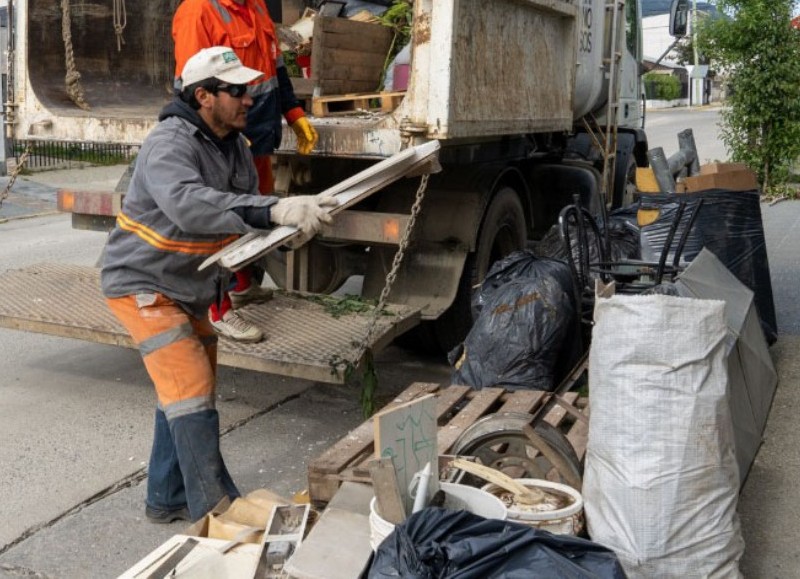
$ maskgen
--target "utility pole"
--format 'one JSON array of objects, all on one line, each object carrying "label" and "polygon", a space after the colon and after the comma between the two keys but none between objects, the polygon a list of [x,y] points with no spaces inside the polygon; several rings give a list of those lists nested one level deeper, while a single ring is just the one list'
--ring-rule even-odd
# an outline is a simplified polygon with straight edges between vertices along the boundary
[{"label": "utility pole", "polygon": [[698,79],[693,77],[698,69],[699,61],[697,38],[697,0],[693,0],[692,19],[691,27],[693,51],[693,61],[694,67],[692,73],[693,78],[690,79],[690,102],[696,106],[697,93],[700,93],[702,101],[702,91],[697,90]]}]

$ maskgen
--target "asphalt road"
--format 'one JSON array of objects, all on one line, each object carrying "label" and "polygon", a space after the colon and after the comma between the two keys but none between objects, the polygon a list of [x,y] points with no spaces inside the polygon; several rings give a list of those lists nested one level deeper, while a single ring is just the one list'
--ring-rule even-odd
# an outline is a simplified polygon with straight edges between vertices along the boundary
[{"label": "asphalt road", "polygon": [[[109,577],[118,575],[183,526],[154,526],[143,518],[144,470],[149,451],[155,398],[137,352],[112,347],[0,329],[0,441],[0,465],[0,577]],[[742,495],[740,506],[747,549],[743,566],[747,577],[800,577],[796,552],[800,467],[794,423],[800,370],[793,354],[800,345],[800,313],[794,295],[800,269],[795,249],[800,239],[800,202],[787,202],[764,210],[781,338],[773,351],[782,381],[768,428],[766,441]],[[219,406],[224,428],[223,452],[242,491],[265,487],[287,495],[306,487],[305,463],[362,421],[354,388],[321,385],[222,367],[219,378]],[[93,265],[103,244],[104,234],[72,230],[67,216],[54,214],[52,186],[79,183],[84,187],[105,187],[115,181],[115,168],[96,174],[90,170],[53,173],[20,180],[0,213],[0,272],[47,260]],[[715,111],[675,110],[647,115],[651,146],[663,146],[669,155],[677,146],[674,134],[692,125],[702,159],[720,159],[717,149]],[[414,381],[448,382],[449,368],[439,360],[423,360],[397,348],[389,348],[377,360],[384,400]]]}]

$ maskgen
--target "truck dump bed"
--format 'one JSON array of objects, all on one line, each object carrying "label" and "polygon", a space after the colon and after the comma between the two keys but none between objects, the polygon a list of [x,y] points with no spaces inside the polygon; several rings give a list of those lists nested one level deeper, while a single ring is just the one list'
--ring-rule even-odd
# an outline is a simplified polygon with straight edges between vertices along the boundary
[{"label": "truck dump bed", "polygon": [[[368,158],[388,157],[402,148],[401,132],[408,129],[413,135],[442,140],[476,140],[514,134],[567,130],[572,126],[575,85],[577,7],[566,0],[431,0],[414,2],[411,73],[406,96],[393,112],[352,118],[345,124],[329,117],[314,123],[321,135],[316,154]],[[19,0],[14,3],[14,49],[9,91],[9,120],[14,138],[138,144],[156,122],[158,110],[171,98],[174,72],[174,52],[170,25],[178,0],[143,0],[126,3],[127,22],[118,45],[111,2],[71,3],[71,48],[62,41],[62,14],[59,4],[48,0]],[[368,36],[363,27],[387,30],[380,25],[319,16],[314,28],[312,64],[315,97],[354,91],[341,83],[364,65]],[[74,62],[90,108],[85,111],[69,100],[65,86],[65,63]],[[294,151],[294,134],[285,130],[281,150]],[[374,91],[379,90],[381,67],[375,70]],[[350,44],[354,38],[366,42],[361,49]],[[338,49],[343,51],[338,60],[330,53]]]},{"label": "truck dump bed", "polygon": [[[364,337],[371,314],[347,314],[335,317],[322,306],[299,295],[276,292],[274,299],[265,304],[247,306],[238,311],[247,319],[264,328],[268,338],[258,344],[244,344],[224,338],[219,339],[218,358],[220,364],[328,383],[344,383],[343,372],[333,373],[333,361],[341,359],[350,360],[356,355],[356,346]],[[28,268],[6,272],[0,278],[0,327],[36,332],[131,348],[135,347],[127,333],[108,308],[100,291],[99,270],[91,267],[57,264],[38,264]],[[376,352],[386,346],[397,336],[418,323],[419,311],[407,306],[388,306],[386,312],[378,317],[377,326],[371,346]]]}]

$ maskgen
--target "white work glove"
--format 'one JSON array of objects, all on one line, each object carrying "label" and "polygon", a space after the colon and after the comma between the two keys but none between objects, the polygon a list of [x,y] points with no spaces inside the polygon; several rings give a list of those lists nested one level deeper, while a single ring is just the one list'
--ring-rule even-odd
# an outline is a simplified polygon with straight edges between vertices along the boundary
[{"label": "white work glove", "polygon": [[319,231],[323,223],[332,223],[332,217],[324,208],[338,205],[337,199],[330,195],[320,197],[311,195],[282,198],[275,204],[270,207],[270,219],[275,223],[282,225],[294,226],[301,230],[309,238]]}]

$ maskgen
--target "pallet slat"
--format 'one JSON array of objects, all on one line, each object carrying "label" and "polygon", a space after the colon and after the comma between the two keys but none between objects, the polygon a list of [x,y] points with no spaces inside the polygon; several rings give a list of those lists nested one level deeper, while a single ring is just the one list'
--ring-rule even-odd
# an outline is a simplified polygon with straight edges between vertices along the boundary
[{"label": "pallet slat", "polygon": [[[376,112],[390,112],[396,108],[406,93],[402,92],[373,92],[371,93],[357,93],[341,95],[314,97],[312,101],[312,114],[316,117],[325,117],[340,114],[347,114],[356,112],[360,110]],[[371,103],[377,101],[377,106]]]},{"label": "pallet slat", "polygon": [[[545,417],[545,421],[554,426],[559,426],[568,413],[564,408],[559,405],[555,405],[548,413]],[[563,395],[562,394],[562,399],[569,404],[573,405],[578,398],[578,394],[574,392],[569,392]]]},{"label": "pallet slat", "polygon": [[360,90],[374,90],[378,87],[385,62],[394,35],[389,28],[378,25],[352,21],[340,17],[315,17],[312,45],[311,75],[319,94],[345,93]]},{"label": "pallet slat", "polygon": [[[588,421],[576,420],[568,432],[567,437],[574,449],[579,460],[583,461],[585,455],[588,438],[588,434],[589,428]],[[588,407],[583,412],[588,417],[589,412]]]},{"label": "pallet slat", "polygon": [[[386,408],[406,402],[424,394],[433,393],[437,396],[436,413],[439,426],[437,434],[439,455],[447,454],[458,436],[483,416],[498,412],[513,412],[532,413],[540,409],[549,393],[538,391],[519,391],[509,392],[501,388],[488,388],[476,391],[466,386],[456,385],[444,387],[434,384],[414,383],[391,402]],[[374,427],[371,419],[363,423],[320,456],[309,464],[309,492],[313,502],[324,503],[331,499],[342,482],[351,481],[370,483],[368,465],[374,456]],[[588,422],[578,419],[559,404],[550,409],[544,419],[564,432],[581,460],[585,454],[586,438],[588,431]],[[560,397],[563,402],[578,410],[586,408],[585,400],[573,391]]]},{"label": "pallet slat", "polygon": [[498,412],[511,412],[530,413],[540,406],[546,393],[542,391],[519,390],[511,393],[506,400]]},{"label": "pallet slat", "polygon": [[447,454],[450,449],[460,435],[472,424],[481,417],[485,415],[488,411],[500,398],[504,393],[503,388],[486,388],[477,392],[467,405],[451,420],[445,425],[440,428],[437,437],[439,454]]},{"label": "pallet slat", "polygon": [[[322,473],[335,473],[340,471],[343,465],[347,465],[364,452],[371,449],[374,444],[373,420],[369,419],[351,432],[338,443],[330,448],[313,462],[315,471]],[[436,383],[413,383],[410,387],[402,392],[386,406],[387,409],[409,401],[428,393],[434,392],[440,387]]]}]

